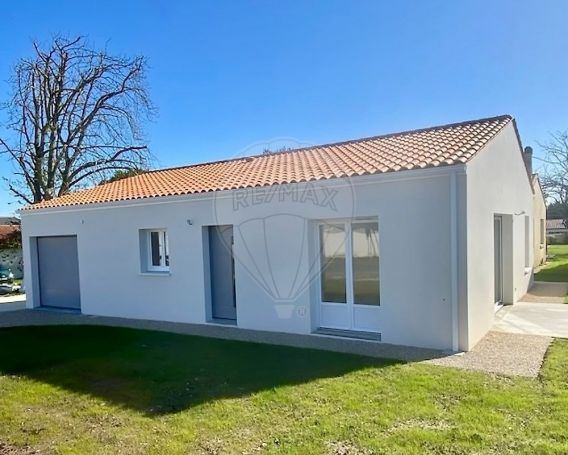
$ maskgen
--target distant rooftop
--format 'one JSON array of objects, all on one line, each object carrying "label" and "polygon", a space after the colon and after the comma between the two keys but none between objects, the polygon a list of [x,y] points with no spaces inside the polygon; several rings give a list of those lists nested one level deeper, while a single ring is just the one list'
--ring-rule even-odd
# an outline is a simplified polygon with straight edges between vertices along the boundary
[{"label": "distant rooftop", "polygon": [[565,230],[567,229],[565,225],[564,224],[564,220],[562,219],[547,219],[546,222],[546,229],[549,230],[556,230],[561,229]]},{"label": "distant rooftop", "polygon": [[14,217],[4,217],[0,216],[0,225],[18,225],[20,224],[20,220],[18,218]]}]

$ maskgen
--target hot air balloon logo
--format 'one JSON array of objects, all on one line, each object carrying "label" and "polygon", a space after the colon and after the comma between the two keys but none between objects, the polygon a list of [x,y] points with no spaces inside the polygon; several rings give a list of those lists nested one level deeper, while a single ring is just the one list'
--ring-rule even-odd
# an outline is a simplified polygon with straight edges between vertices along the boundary
[{"label": "hot air balloon logo", "polygon": [[232,245],[228,245],[240,270],[244,270],[274,306],[278,318],[289,319],[295,314],[300,317],[307,315],[305,306],[297,304],[300,296],[308,291],[321,270],[317,241],[317,224],[332,219],[354,217],[354,190],[348,178],[329,181],[312,181],[232,190],[230,196],[221,192],[214,195],[214,216],[219,225],[233,225]]}]

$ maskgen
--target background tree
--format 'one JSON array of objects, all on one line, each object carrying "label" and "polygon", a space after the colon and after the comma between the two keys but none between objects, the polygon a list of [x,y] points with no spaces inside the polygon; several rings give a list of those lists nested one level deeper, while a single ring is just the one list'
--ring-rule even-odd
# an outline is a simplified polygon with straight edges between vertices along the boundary
[{"label": "background tree", "polygon": [[147,169],[135,168],[125,170],[117,170],[108,178],[104,179],[99,183],[100,185],[108,183],[139,175],[143,173],[148,171]]},{"label": "background tree", "polygon": [[2,235],[0,235],[0,249],[4,249],[21,248],[22,242],[21,233],[20,229],[15,228],[10,230]]},{"label": "background tree", "polygon": [[295,150],[291,147],[287,146],[283,146],[273,150],[269,148],[264,148],[262,152],[263,155],[270,155],[279,153],[283,153],[291,150]]},{"label": "background tree", "polygon": [[553,203],[548,204],[546,212],[547,214],[547,219],[561,219],[565,220],[568,219],[568,205],[556,202],[551,202]]},{"label": "background tree", "polygon": [[8,189],[22,202],[33,203],[63,195],[74,189],[97,183],[110,177],[117,171],[147,168],[151,156],[144,141],[142,124],[152,116],[154,109],[145,86],[146,60],[142,57],[119,57],[110,55],[105,51],[93,50],[81,36],[75,39],[57,38],[45,49],[34,41],[34,58],[20,60],[14,68],[11,99],[1,107],[7,114],[6,134],[0,137],[0,153],[7,154],[15,166],[15,179],[8,179]]},{"label": "background tree", "polygon": [[547,215],[552,218],[552,213],[558,218],[562,218],[566,227],[568,227],[568,131],[551,134],[550,141],[541,145],[545,153],[545,157],[541,160],[544,163],[541,181],[545,195],[549,202],[549,206]]}]

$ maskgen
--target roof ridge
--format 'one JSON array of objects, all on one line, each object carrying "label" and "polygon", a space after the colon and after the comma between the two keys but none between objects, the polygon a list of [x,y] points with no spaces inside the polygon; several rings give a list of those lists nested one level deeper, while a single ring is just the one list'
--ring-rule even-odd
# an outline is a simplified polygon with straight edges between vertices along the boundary
[{"label": "roof ridge", "polygon": [[[455,128],[461,126],[507,119],[512,120],[512,116],[508,114],[494,116],[476,119],[413,129],[360,138],[314,145],[273,153],[275,154],[262,154],[246,155],[238,157],[203,162],[157,169],[149,170],[138,175],[178,170],[197,167],[238,161],[250,159],[268,157],[276,155],[282,155],[291,154],[321,148],[344,145],[374,140],[400,136],[444,129]],[[135,178],[135,175],[128,178]]]},{"label": "roof ridge", "polygon": [[496,116],[441,125],[300,148],[271,154],[240,156],[235,158],[153,170],[128,178],[76,192],[26,207],[22,210],[111,202],[235,189],[373,174],[455,165],[469,161],[496,135],[505,127],[512,123],[517,133],[515,119],[509,115]]}]

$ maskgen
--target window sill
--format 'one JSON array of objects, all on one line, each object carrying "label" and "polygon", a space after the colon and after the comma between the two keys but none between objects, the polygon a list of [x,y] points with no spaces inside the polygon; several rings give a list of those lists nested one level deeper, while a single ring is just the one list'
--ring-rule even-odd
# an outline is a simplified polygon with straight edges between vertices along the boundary
[{"label": "window sill", "polygon": [[142,276],[162,277],[167,277],[171,276],[171,273],[168,271],[148,271],[146,272],[140,272],[139,275]]}]

